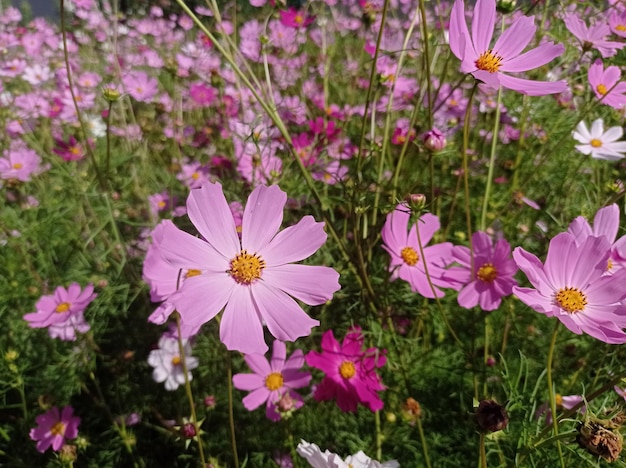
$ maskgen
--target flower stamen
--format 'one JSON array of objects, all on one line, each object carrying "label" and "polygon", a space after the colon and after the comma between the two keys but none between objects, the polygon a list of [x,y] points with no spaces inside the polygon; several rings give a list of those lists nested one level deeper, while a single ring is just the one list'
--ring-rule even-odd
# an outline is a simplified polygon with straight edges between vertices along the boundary
[{"label": "flower stamen", "polygon": [[70,310],[71,304],[67,302],[62,302],[56,306],[55,311],[57,313],[64,313]]},{"label": "flower stamen", "polygon": [[265,381],[265,385],[270,391],[274,391],[279,389],[283,386],[284,380],[282,374],[279,372],[273,372],[266,377]]},{"label": "flower stamen", "polygon": [[341,376],[345,379],[349,379],[353,377],[356,373],[356,369],[354,363],[350,361],[346,361],[342,362],[339,368],[339,372]]},{"label": "flower stamen", "polygon": [[494,73],[498,72],[502,62],[503,58],[495,53],[490,49],[481,54],[475,63],[476,67],[480,70],[486,71],[490,73]]},{"label": "flower stamen", "polygon": [[590,145],[595,148],[601,147],[602,145],[602,141],[598,139],[595,138],[590,141]]},{"label": "flower stamen", "polygon": [[406,247],[401,250],[400,256],[406,264],[410,266],[414,266],[419,260],[419,256],[417,252],[411,247]]},{"label": "flower stamen", "polygon": [[587,299],[584,293],[579,290],[579,289],[571,287],[561,288],[556,294],[555,299],[560,307],[569,313],[582,312],[587,304]]},{"label": "flower stamen", "polygon": [[486,263],[480,267],[476,275],[478,279],[484,282],[492,283],[497,277],[497,271],[492,263]]},{"label": "flower stamen", "polygon": [[261,274],[266,265],[265,261],[261,257],[256,254],[249,254],[244,248],[230,263],[230,270],[227,271],[237,283],[248,285],[261,277]]}]

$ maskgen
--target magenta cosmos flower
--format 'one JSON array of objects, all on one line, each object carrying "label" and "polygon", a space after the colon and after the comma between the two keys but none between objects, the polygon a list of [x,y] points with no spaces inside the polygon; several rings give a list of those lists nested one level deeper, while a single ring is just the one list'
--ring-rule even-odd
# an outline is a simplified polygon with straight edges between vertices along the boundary
[{"label": "magenta cosmos flower", "polygon": [[305,387],[309,384],[311,377],[310,373],[299,371],[305,362],[302,350],[297,350],[286,360],[286,344],[276,339],[273,345],[272,361],[268,362],[264,355],[256,354],[249,354],[245,356],[245,361],[254,373],[250,374],[239,373],[233,376],[233,384],[237,389],[251,392],[243,400],[244,407],[251,412],[266,402],[266,417],[273,421],[279,421],[283,414],[302,407],[304,403],[302,398],[294,389]]},{"label": "magenta cosmos flower", "polygon": [[365,405],[372,411],[382,410],[384,404],[377,394],[385,388],[376,372],[376,368],[382,367],[386,362],[386,358],[377,348],[370,348],[364,351],[362,349],[364,339],[358,327],[347,334],[342,345],[335,339],[332,330],[325,332],[321,341],[322,353],[311,351],[305,357],[307,364],[323,371],[326,375],[322,382],[317,386],[314,392],[314,398],[318,401],[322,401],[336,399],[338,407],[345,412],[356,412],[358,403]]},{"label": "magenta cosmos flower", "polygon": [[560,233],[551,240],[544,265],[538,258],[519,247],[514,250],[513,256],[518,266],[526,275],[534,288],[513,287],[513,292],[520,300],[533,309],[550,317],[556,317],[571,331],[577,334],[586,333],[601,341],[612,344],[626,343],[626,334],[622,329],[626,324],[626,306],[622,302],[626,295],[626,290],[623,286],[626,279],[626,269],[619,270],[612,275],[604,275],[607,267],[610,251],[610,244],[606,237],[589,236],[578,246],[575,237],[569,233]]},{"label": "magenta cosmos flower", "polygon": [[194,276],[187,277],[178,291],[169,297],[169,301],[177,308],[184,326],[196,329],[224,310],[220,325],[220,338],[229,350],[236,350],[248,354],[263,354],[268,349],[263,336],[263,324],[266,324],[271,334],[279,340],[294,341],[299,337],[309,335],[311,328],[320,323],[309,317],[293,298],[310,305],[320,305],[331,299],[333,294],[340,288],[337,272],[329,267],[291,264],[309,257],[327,240],[322,223],[315,222],[312,216],[306,216],[298,223],[278,233],[287,196],[278,186],[259,186],[249,196],[243,216],[240,240],[231,211],[219,183],[207,183],[199,189],[191,190],[187,203],[188,216],[203,238],[197,238],[176,228],[172,222],[164,220],[159,250],[164,259],[177,268],[198,271]]},{"label": "magenta cosmos flower", "polygon": [[469,309],[479,305],[482,310],[487,311],[495,310],[500,306],[502,297],[510,295],[517,282],[514,277],[518,270],[517,266],[511,256],[511,248],[509,243],[503,239],[498,240],[494,246],[489,236],[483,232],[475,232],[472,237],[472,245],[474,258],[472,263],[470,249],[463,246],[455,246],[453,250],[453,259],[462,266],[449,269],[447,274],[463,285],[458,296],[458,302],[460,306]]},{"label": "magenta cosmos flower", "polygon": [[36,422],[38,426],[30,430],[29,434],[31,439],[37,442],[36,447],[39,452],[44,453],[50,446],[56,452],[64,445],[65,439],[73,439],[77,437],[78,431],[78,426],[81,421],[79,417],[73,416],[73,407],[67,406],[60,412],[58,407],[53,407],[47,412],[36,417]]},{"label": "magenta cosmos flower", "polygon": [[[452,262],[452,243],[442,243],[427,247],[426,246],[440,226],[439,220],[436,216],[429,213],[423,214],[407,233],[408,224],[411,216],[409,208],[404,205],[398,205],[395,210],[388,215],[381,234],[384,243],[383,248],[389,252],[391,259],[389,268],[392,272],[392,279],[400,278],[406,281],[411,285],[411,289],[428,298],[443,297],[444,293],[438,287],[452,287],[448,280],[443,279],[444,268]],[[424,258],[420,258],[420,249],[417,234],[418,228],[423,249]],[[433,285],[432,289],[428,279],[428,275]],[[429,272],[427,277],[424,264]]]},{"label": "magenta cosmos flower", "polygon": [[454,55],[461,60],[461,72],[470,73],[478,80],[495,89],[502,86],[524,94],[536,96],[564,92],[568,84],[564,81],[549,82],[528,80],[504,74],[528,71],[543,66],[563,53],[564,45],[545,42],[525,53],[521,53],[534,37],[536,29],[533,17],[520,16],[513,23],[498,39],[492,47],[491,43],[496,17],[496,0],[478,0],[473,12],[471,36],[467,27],[463,0],[456,0],[452,8],[449,30],[450,47]]},{"label": "magenta cosmos flower", "polygon": [[42,328],[54,326],[58,326],[66,324],[74,319],[78,319],[78,322],[84,322],[83,318],[83,314],[87,306],[98,296],[93,291],[94,289],[93,284],[88,284],[83,291],[79,284],[74,282],[66,290],[63,286],[57,287],[53,295],[43,295],[36,304],[36,312],[23,315],[24,319],[29,322],[30,328]]}]

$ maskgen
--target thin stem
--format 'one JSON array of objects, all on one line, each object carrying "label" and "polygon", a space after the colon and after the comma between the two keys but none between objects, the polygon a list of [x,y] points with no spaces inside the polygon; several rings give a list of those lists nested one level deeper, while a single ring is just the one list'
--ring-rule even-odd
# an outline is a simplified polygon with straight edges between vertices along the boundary
[{"label": "thin stem", "polygon": [[228,383],[228,397],[229,419],[229,423],[231,439],[231,444],[233,455],[233,460],[235,468],[239,468],[239,462],[237,448],[236,435],[235,431],[234,410],[233,390],[232,377],[232,362],[231,357],[229,352],[227,355],[228,371],[227,370]]},{"label": "thin stem", "polygon": [[478,85],[478,81],[475,81],[470,93],[464,118],[462,154],[462,166],[464,186],[466,223],[468,239],[470,248],[470,271],[474,271],[474,261],[473,246],[471,241],[472,237],[472,227],[470,211],[469,175],[468,162],[469,140],[469,133],[473,101]]},{"label": "thin stem", "polygon": [[485,445],[485,435],[482,433],[480,433],[479,446],[479,464],[480,468],[487,468],[486,452]]},{"label": "thin stem", "polygon": [[427,468],[431,468],[431,464],[428,451],[426,440],[423,428],[421,421],[421,420],[418,416],[417,421],[418,431],[420,436],[420,440],[425,461],[426,465]]},{"label": "thin stem", "polygon": [[485,232],[486,229],[486,221],[489,199],[492,186],[495,162],[495,157],[498,138],[500,120],[502,95],[502,88],[501,85],[498,89],[496,106],[495,119],[492,136],[490,156],[487,180],[481,214],[480,229]]},{"label": "thin stem", "polygon": [[380,460],[382,457],[382,445],[383,437],[381,431],[380,411],[375,411],[375,425],[376,435],[375,439],[376,447],[376,459]]},{"label": "thin stem", "polygon": [[[556,416],[556,395],[554,392],[552,377],[552,368],[554,352],[560,321],[557,320],[553,332],[548,355],[547,366],[547,379],[551,411],[552,413],[552,424],[554,436],[558,436],[558,419]],[[557,439],[557,447],[559,454],[560,463],[562,468],[565,468],[562,450],[560,440]]]},{"label": "thin stem", "polygon": [[201,436],[192,392],[186,364],[186,357],[183,342],[181,331],[181,325],[180,314],[176,313],[177,338],[179,350],[179,355],[185,383],[186,394],[190,405],[192,420],[195,432],[195,437],[198,447],[200,457],[203,468],[206,464]]}]

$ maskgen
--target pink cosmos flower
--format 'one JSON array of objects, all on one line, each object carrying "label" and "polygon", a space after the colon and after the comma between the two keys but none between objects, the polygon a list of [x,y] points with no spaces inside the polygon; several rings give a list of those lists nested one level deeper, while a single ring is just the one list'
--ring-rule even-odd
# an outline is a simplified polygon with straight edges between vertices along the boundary
[{"label": "pink cosmos flower", "polygon": [[477,0],[473,13],[471,36],[466,23],[463,0],[456,0],[452,9],[449,31],[450,48],[455,56],[461,60],[461,72],[471,73],[475,78],[496,89],[500,86],[525,94],[534,96],[564,92],[567,87],[566,81],[547,82],[522,79],[505,74],[521,72],[541,67],[562,54],[564,50],[564,45],[545,42],[525,53],[521,53],[534,37],[536,29],[533,17],[520,16],[513,23],[498,39],[492,48],[491,44],[496,16],[496,0]]},{"label": "pink cosmos flower", "polygon": [[588,74],[588,81],[597,98],[601,100],[600,103],[619,109],[623,108],[626,103],[626,82],[619,82],[621,75],[620,69],[616,66],[610,66],[604,69],[602,61],[598,59],[589,67]]},{"label": "pink cosmos flower", "polygon": [[623,38],[626,38],[626,10],[621,11],[614,10],[610,15],[608,20],[609,26],[611,30],[614,34]]},{"label": "pink cosmos flower", "polygon": [[239,373],[233,376],[233,384],[237,389],[251,392],[243,400],[244,406],[250,411],[257,409],[261,404],[266,403],[266,417],[273,421],[281,420],[281,411],[277,404],[287,395],[293,404],[289,411],[300,408],[304,405],[303,399],[294,389],[306,387],[311,379],[310,373],[299,371],[305,362],[302,350],[297,350],[286,360],[286,344],[276,339],[273,344],[273,351],[270,363],[262,354],[249,354],[245,356],[245,361],[254,373],[250,374]]},{"label": "pink cosmos flower", "polygon": [[550,317],[556,317],[572,332],[578,334],[586,333],[599,340],[611,344],[626,343],[626,334],[622,329],[626,324],[626,306],[621,302],[626,296],[626,291],[623,287],[626,276],[626,269],[619,270],[613,275],[604,275],[608,262],[610,251],[610,244],[606,237],[589,236],[578,246],[575,237],[569,233],[561,233],[551,239],[545,265],[538,258],[519,247],[514,250],[513,256],[518,266],[526,275],[534,288],[513,287],[513,292],[520,300],[533,309]]},{"label": "pink cosmos flower", "polygon": [[[383,248],[390,254],[391,260],[389,268],[392,273],[391,279],[402,279],[411,285],[411,289],[428,298],[443,297],[444,293],[437,287],[451,287],[449,281],[443,278],[444,268],[452,262],[452,243],[442,243],[430,246],[426,246],[440,226],[438,218],[430,213],[425,214],[413,225],[407,234],[407,229],[410,218],[410,211],[408,207],[400,204],[387,217],[381,233],[384,244]],[[417,234],[418,228],[425,258],[421,258],[420,249]],[[428,280],[429,276],[434,288],[432,288]],[[428,276],[426,274],[425,264],[428,271]]]},{"label": "pink cosmos flower", "polygon": [[36,417],[36,422],[38,426],[30,430],[29,436],[32,440],[37,441],[36,447],[38,451],[42,453],[51,447],[55,451],[59,451],[64,444],[66,439],[73,439],[77,437],[78,433],[78,427],[81,420],[78,416],[73,416],[73,407],[67,406],[60,412],[58,407],[53,407],[47,412]]},{"label": "pink cosmos flower", "polygon": [[74,282],[66,289],[60,285],[55,291],[53,295],[42,296],[36,304],[36,312],[23,315],[31,328],[49,328],[49,334],[54,338],[58,337],[64,340],[71,341],[75,340],[75,330],[83,333],[89,330],[89,326],[84,320],[83,314],[88,305],[96,298],[97,294],[93,293],[94,288],[92,284],[88,284],[83,291],[79,284]]},{"label": "pink cosmos flower", "polygon": [[334,337],[333,331],[329,330],[323,334],[321,344],[322,352],[310,351],[305,358],[307,364],[323,371],[326,375],[323,380],[315,389],[314,398],[318,401],[322,401],[335,399],[339,408],[345,412],[356,412],[358,403],[365,405],[372,411],[382,410],[384,403],[377,394],[385,388],[375,370],[385,365],[386,357],[374,347],[363,351],[364,338],[359,328],[348,332],[341,345]]},{"label": "pink cosmos flower", "polygon": [[329,267],[292,264],[311,256],[326,240],[322,222],[317,224],[311,216],[306,216],[297,224],[278,233],[287,196],[278,186],[259,186],[250,195],[244,211],[240,241],[231,211],[219,183],[207,183],[199,189],[191,190],[187,203],[189,217],[203,238],[197,238],[178,229],[169,221],[165,221],[160,249],[162,257],[176,268],[199,270],[200,274],[187,278],[178,291],[169,298],[181,315],[182,323],[195,329],[225,309],[220,325],[220,338],[227,348],[249,354],[263,354],[267,349],[263,336],[263,322],[276,339],[291,341],[309,334],[312,327],[320,323],[307,315],[293,298],[310,305],[320,305],[329,300],[340,287],[337,272]]},{"label": "pink cosmos flower", "polygon": [[147,75],[144,71],[131,71],[122,78],[123,85],[128,94],[136,100],[142,102],[151,102],[154,97],[158,92],[158,83],[156,79]]},{"label": "pink cosmos flower", "polygon": [[605,133],[602,118],[593,121],[590,132],[584,121],[580,121],[572,135],[580,144],[575,146],[577,150],[586,155],[590,154],[592,158],[613,161],[621,159],[626,155],[626,141],[617,141],[622,137],[623,133],[622,127],[617,126],[609,128]]},{"label": "pink cosmos flower", "polygon": [[[580,395],[567,395],[563,396],[559,394],[555,395],[557,409],[563,409],[568,410],[573,408],[583,401],[583,397]],[[545,422],[546,426],[552,425],[552,413],[549,402],[540,405],[535,414],[535,418],[540,419],[545,413]],[[586,410],[586,406],[582,406],[577,412],[581,414],[584,414]]]},{"label": "pink cosmos flower", "polygon": [[470,249],[463,246],[455,246],[452,251],[453,259],[462,266],[449,269],[447,275],[453,275],[455,280],[460,282],[463,286],[458,295],[458,302],[460,306],[469,309],[479,305],[482,310],[487,311],[496,310],[500,305],[502,297],[510,295],[517,282],[514,277],[518,270],[517,266],[511,257],[511,248],[508,242],[503,239],[498,240],[494,246],[489,236],[485,233],[479,231],[472,234],[472,245],[474,257],[473,262],[473,272]]},{"label": "pink cosmos flower", "polygon": [[605,274],[612,274],[619,269],[626,268],[626,235],[616,239],[619,228],[620,214],[617,204],[613,204],[598,210],[594,217],[593,229],[585,218],[581,216],[577,217],[568,227],[568,232],[575,236],[577,245],[582,244],[587,237],[592,236],[600,237],[605,236],[611,245],[610,254],[606,268]]},{"label": "pink cosmos flower", "polygon": [[4,155],[0,160],[0,179],[14,179],[26,182],[30,180],[32,175],[39,173],[44,169],[41,165],[41,159],[36,152],[20,145],[12,145],[12,147],[4,151]]},{"label": "pink cosmos flower", "polygon": [[300,11],[293,7],[291,7],[287,10],[279,10],[280,22],[284,25],[293,28],[303,28],[307,26],[313,22],[315,18],[314,16],[309,16],[304,12]]},{"label": "pink cosmos flower", "polygon": [[588,28],[584,21],[575,13],[569,13],[564,16],[564,22],[569,31],[580,41],[581,49],[584,53],[593,48],[597,49],[604,58],[614,56],[617,51],[622,49],[625,44],[620,42],[608,41],[604,38],[611,33],[609,25],[605,22],[600,21]]}]

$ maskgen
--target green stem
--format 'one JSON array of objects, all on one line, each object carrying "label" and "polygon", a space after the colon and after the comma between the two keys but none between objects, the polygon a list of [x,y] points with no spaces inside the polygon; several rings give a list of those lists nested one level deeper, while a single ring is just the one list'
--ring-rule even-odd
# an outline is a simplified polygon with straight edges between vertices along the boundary
[{"label": "green stem", "polygon": [[431,468],[431,464],[428,451],[426,440],[420,416],[419,418],[418,416],[417,421],[418,431],[420,436],[420,440],[425,461],[426,465],[427,468]]},{"label": "green stem", "polygon": [[199,453],[203,468],[206,465],[206,462],[204,454],[202,440],[201,436],[191,387],[186,364],[186,357],[183,342],[181,331],[181,324],[180,315],[176,313],[176,317],[177,335],[179,351],[179,356],[181,360],[181,365],[184,377],[186,394],[190,405],[192,420],[194,426]]},{"label": "green stem", "polygon": [[[547,366],[547,379],[551,411],[552,413],[552,424],[554,436],[558,436],[559,433],[558,428],[558,420],[556,412],[556,395],[554,391],[552,376],[552,369],[555,345],[559,327],[561,322],[557,320],[553,332],[548,355]],[[562,468],[565,468],[562,450],[560,440],[557,439],[557,447],[559,454],[560,463]]]},{"label": "green stem", "polygon": [[229,418],[229,422],[231,441],[231,445],[233,453],[233,460],[235,468],[239,468],[239,462],[237,448],[236,435],[235,431],[234,410],[233,390],[232,377],[232,362],[231,357],[229,352],[227,356],[228,369],[227,373],[228,381],[228,398]]},{"label": "green stem", "polygon": [[485,445],[485,435],[482,433],[480,433],[479,446],[479,464],[480,468],[487,468],[486,452]]},{"label": "green stem", "polygon": [[496,106],[495,119],[492,136],[490,156],[487,180],[481,214],[480,229],[484,232],[486,229],[486,221],[490,194],[492,186],[495,162],[495,157],[498,138],[500,120],[502,95],[502,89],[501,85],[498,89]]},{"label": "green stem", "polygon": [[470,271],[474,271],[474,263],[473,246],[471,241],[472,237],[472,227],[470,209],[469,175],[468,160],[470,123],[474,96],[478,86],[478,81],[475,80],[474,84],[471,90],[466,109],[464,120],[462,153],[462,166],[464,186],[466,225],[469,245],[470,247]]}]

